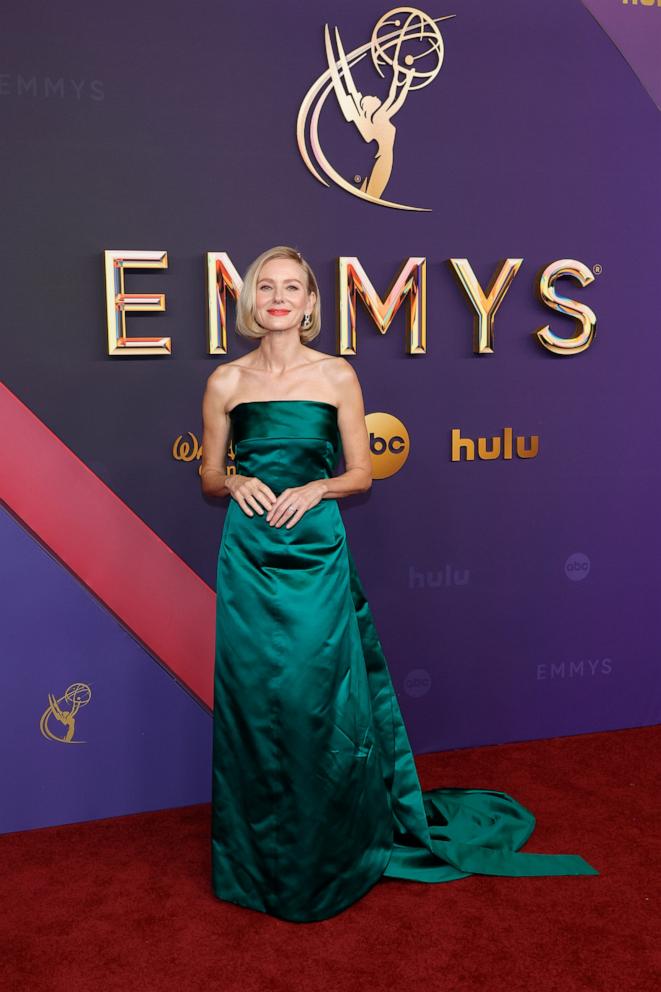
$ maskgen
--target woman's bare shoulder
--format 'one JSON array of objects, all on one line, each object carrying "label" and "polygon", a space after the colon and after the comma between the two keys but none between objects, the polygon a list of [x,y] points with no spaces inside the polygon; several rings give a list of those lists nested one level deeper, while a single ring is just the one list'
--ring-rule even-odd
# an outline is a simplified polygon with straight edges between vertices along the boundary
[{"label": "woman's bare shoulder", "polygon": [[310,359],[311,363],[316,364],[326,363],[327,367],[325,371],[333,375],[342,375],[345,368],[352,368],[348,362],[343,357],[323,352],[315,351],[314,358]]},{"label": "woman's bare shoulder", "polygon": [[341,410],[345,403],[361,405],[362,399],[362,391],[357,374],[352,364],[345,357],[328,355],[329,360],[324,369],[325,373],[325,378],[330,390],[335,398],[335,403]]},{"label": "woman's bare shoulder", "polygon": [[328,358],[332,359],[328,366],[328,371],[338,385],[345,384],[349,382],[353,382],[357,379],[357,375],[353,366],[347,359],[341,356],[331,356]]},{"label": "woman's bare shoulder", "polygon": [[251,368],[250,352],[234,360],[224,362],[216,367],[211,373],[208,378],[208,382],[212,385],[219,384],[226,384],[230,385],[236,382],[239,378],[242,371]]},{"label": "woman's bare shoulder", "polygon": [[241,376],[241,371],[240,358],[235,361],[229,362],[218,365],[209,375],[207,381],[207,388],[216,398],[225,401],[229,400],[232,394],[237,387]]},{"label": "woman's bare shoulder", "polygon": [[328,384],[334,388],[341,388],[351,382],[355,382],[357,377],[352,365],[344,358],[340,356],[318,352],[316,357],[312,363],[318,366],[319,373]]}]

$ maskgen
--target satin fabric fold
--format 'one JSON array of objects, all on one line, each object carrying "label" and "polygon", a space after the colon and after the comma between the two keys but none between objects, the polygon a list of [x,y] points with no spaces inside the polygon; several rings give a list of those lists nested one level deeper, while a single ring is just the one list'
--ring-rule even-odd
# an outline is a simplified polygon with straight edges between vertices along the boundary
[{"label": "satin fabric fold", "polygon": [[[212,800],[212,884],[217,897],[299,923],[329,918],[356,901],[383,876],[429,882],[449,881],[474,873],[511,876],[599,874],[579,856],[520,853],[535,826],[533,814],[504,792],[480,789],[437,788],[422,793],[411,748],[371,612],[352,557],[337,500],[324,498],[291,528],[270,526],[264,515],[247,516],[234,500],[228,506],[218,556]],[[242,402],[230,412],[237,473],[259,477],[275,492],[333,474],[342,447],[334,405],[309,399]]]}]

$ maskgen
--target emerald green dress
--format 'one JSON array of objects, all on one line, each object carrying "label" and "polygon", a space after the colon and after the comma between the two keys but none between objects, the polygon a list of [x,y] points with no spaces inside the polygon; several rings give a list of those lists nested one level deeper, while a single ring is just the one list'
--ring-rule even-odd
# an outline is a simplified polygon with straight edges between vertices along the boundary
[{"label": "emerald green dress", "polygon": [[[382,876],[437,884],[475,874],[511,876],[592,875],[599,873],[579,856],[517,853],[534,829],[534,816],[507,793],[473,788],[438,788],[422,792],[407,734],[372,615],[351,555],[337,499],[327,498],[308,510],[292,528],[270,526],[265,514],[246,515],[235,500],[229,502],[219,549],[213,743],[212,884],[218,898],[295,922],[318,921],[335,915],[365,894]],[[333,475],[341,449],[335,405],[306,399],[241,402],[230,411],[237,473],[261,478],[274,492]]]}]

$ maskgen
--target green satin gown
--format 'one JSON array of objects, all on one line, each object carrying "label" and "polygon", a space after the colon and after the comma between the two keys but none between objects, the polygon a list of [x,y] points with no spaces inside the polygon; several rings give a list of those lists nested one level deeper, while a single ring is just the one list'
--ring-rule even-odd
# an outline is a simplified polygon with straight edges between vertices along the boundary
[{"label": "green satin gown", "polygon": [[[534,829],[534,816],[507,793],[473,788],[438,788],[422,792],[409,742],[378,635],[348,544],[337,500],[328,497],[307,511],[292,528],[270,526],[265,514],[246,515],[234,499],[228,504],[218,556],[212,812],[212,885],[218,898],[295,922],[317,921],[333,916],[360,898],[383,876],[435,883],[477,874],[510,876],[593,875],[599,873],[578,855],[549,855],[518,852]],[[306,399],[241,402],[230,412],[237,473],[261,478],[278,495],[283,489],[333,475],[341,449],[335,405]]]}]

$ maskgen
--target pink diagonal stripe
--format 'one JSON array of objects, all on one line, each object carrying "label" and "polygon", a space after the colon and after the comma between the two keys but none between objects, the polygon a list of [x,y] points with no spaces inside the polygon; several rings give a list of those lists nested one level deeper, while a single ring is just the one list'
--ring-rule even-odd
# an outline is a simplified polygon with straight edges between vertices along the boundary
[{"label": "pink diagonal stripe", "polygon": [[198,699],[211,708],[213,703],[213,676],[215,605],[215,592],[44,424],[5,386],[0,382],[0,420],[3,436],[3,448],[0,460],[0,497],[10,510]]}]

